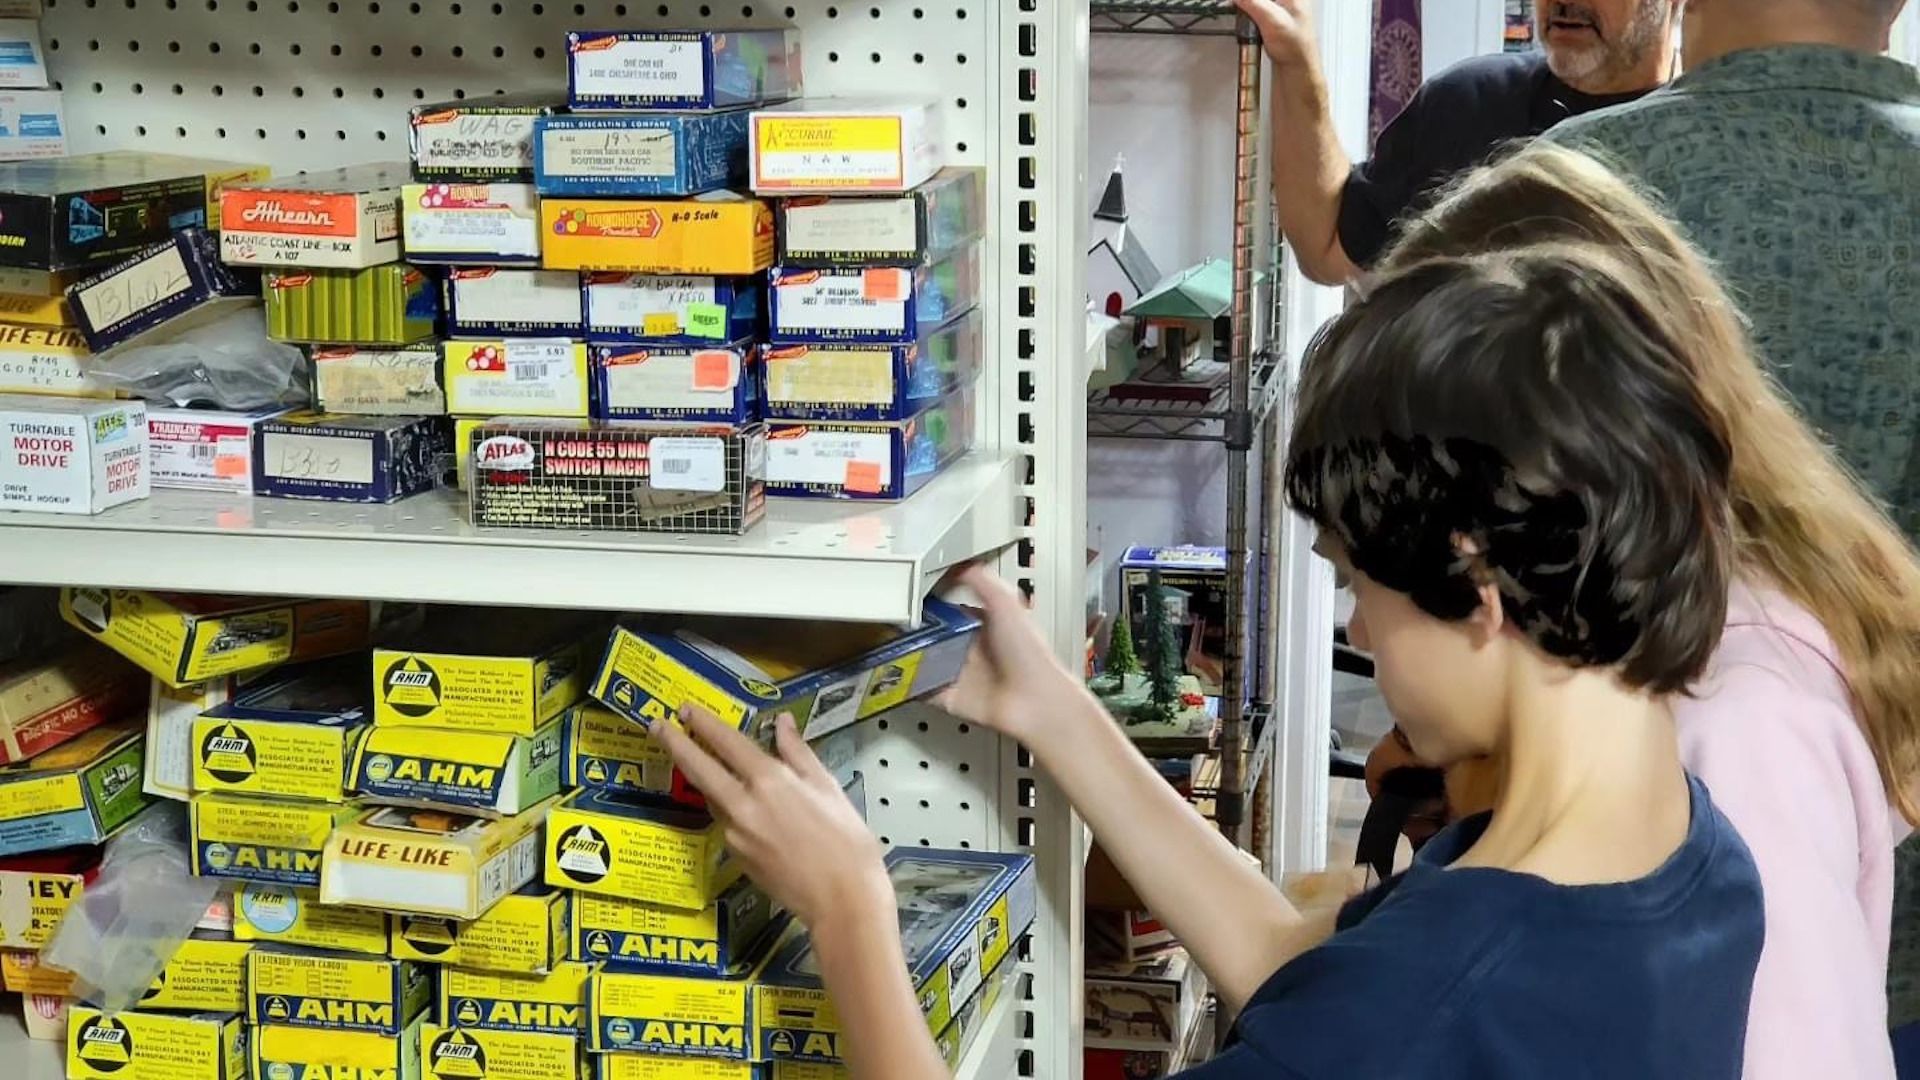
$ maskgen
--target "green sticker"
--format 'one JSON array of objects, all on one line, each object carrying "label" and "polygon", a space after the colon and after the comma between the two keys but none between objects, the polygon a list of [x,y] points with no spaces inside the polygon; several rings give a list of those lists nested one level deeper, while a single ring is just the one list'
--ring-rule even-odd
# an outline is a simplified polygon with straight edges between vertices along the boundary
[{"label": "green sticker", "polygon": [[725,339],[728,317],[728,309],[723,305],[708,303],[694,303],[687,306],[687,322],[686,331],[689,336],[716,339]]}]

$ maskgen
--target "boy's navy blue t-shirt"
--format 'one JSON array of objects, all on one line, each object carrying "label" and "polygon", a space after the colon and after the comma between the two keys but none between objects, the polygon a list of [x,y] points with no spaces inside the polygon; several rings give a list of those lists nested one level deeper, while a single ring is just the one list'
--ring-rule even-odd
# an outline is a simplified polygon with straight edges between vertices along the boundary
[{"label": "boy's navy blue t-shirt", "polygon": [[1408,871],[1346,906],[1335,937],[1281,968],[1258,992],[1238,1020],[1239,1043],[1207,1065],[1180,1074],[1181,1080],[1349,1080],[1736,1080],[1741,1075],[1751,984],[1763,941],[1762,887],[1747,848],[1697,780],[1691,780],[1691,824],[1684,845],[1655,873],[1631,883],[1568,888],[1531,875],[1484,868],[1446,869],[1486,831],[1488,815],[1468,819],[1434,837]]}]

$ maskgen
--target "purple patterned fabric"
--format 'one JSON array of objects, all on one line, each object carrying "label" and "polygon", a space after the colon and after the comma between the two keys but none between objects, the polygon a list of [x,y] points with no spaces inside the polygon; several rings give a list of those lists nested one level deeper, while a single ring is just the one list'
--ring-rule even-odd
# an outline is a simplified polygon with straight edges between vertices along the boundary
[{"label": "purple patterned fabric", "polygon": [[1374,0],[1374,15],[1369,142],[1370,147],[1383,129],[1405,108],[1422,83],[1421,0]]}]

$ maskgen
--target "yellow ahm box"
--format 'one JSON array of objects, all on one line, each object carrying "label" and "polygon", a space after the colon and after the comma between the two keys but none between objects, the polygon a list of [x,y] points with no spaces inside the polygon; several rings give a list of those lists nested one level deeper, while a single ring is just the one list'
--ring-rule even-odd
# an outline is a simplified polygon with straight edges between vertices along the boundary
[{"label": "yellow ahm box", "polygon": [[595,1052],[655,1053],[746,1061],[759,1057],[754,1030],[754,982],[752,978],[721,979],[618,973],[603,970],[594,975],[589,990],[589,1048]]},{"label": "yellow ahm box", "polygon": [[245,982],[246,959],[254,947],[251,943],[197,934],[183,941],[135,1007],[145,1010],[187,1011],[233,1013],[246,1009]]},{"label": "yellow ahm box", "polygon": [[568,944],[569,908],[567,893],[536,884],[502,900],[477,921],[465,922],[434,916],[396,915],[391,918],[389,953],[394,957],[480,970],[522,974],[545,974],[565,958]]},{"label": "yellow ahm box", "polygon": [[548,975],[509,975],[448,967],[441,972],[437,1021],[443,1026],[568,1034],[585,1032],[587,986],[597,966],[578,962],[560,962]]},{"label": "yellow ahm box", "polygon": [[370,1031],[392,1036],[400,1033],[430,1004],[432,991],[430,970],[414,963],[381,957],[289,951],[262,947],[248,954],[246,969],[247,1014],[250,1023]]},{"label": "yellow ahm box", "polygon": [[148,592],[122,589],[66,588],[61,593],[61,614],[67,622],[115,649],[168,685],[177,688],[219,677],[286,663],[337,655],[366,647],[370,628],[370,607],[365,601],[264,599]]},{"label": "yellow ahm box", "polygon": [[530,736],[585,695],[585,631],[577,617],[504,612],[484,613],[462,611],[458,625],[445,622],[422,631],[417,641],[374,650],[374,721],[379,726],[424,727]]},{"label": "yellow ahm box", "polygon": [[338,804],[206,794],[195,797],[190,804],[193,872],[199,876],[215,876],[272,884],[314,888],[320,884],[322,852],[334,827],[355,815],[355,808]]},{"label": "yellow ahm box", "polygon": [[247,1060],[246,1028],[238,1014],[182,1015],[129,1011],[110,1016],[93,1007],[76,1004],[69,1011],[66,1076],[72,1080],[245,1080]]},{"label": "yellow ahm box", "polygon": [[549,885],[694,911],[706,908],[741,875],[741,868],[724,846],[722,827],[709,815],[700,811],[629,802],[600,791],[582,790],[554,807],[547,823],[545,879]]},{"label": "yellow ahm box", "polygon": [[261,1080],[419,1080],[421,1056],[421,1035],[427,1019],[422,1015],[396,1036],[375,1032],[286,1026],[271,1024],[256,1025],[252,1034],[252,1077]]},{"label": "yellow ahm box", "polygon": [[687,911],[584,893],[575,894],[573,924],[574,956],[579,959],[603,962],[608,970],[721,977],[742,974],[760,961],[776,936],[779,922],[773,900],[754,883],[742,878],[711,905],[699,911]]},{"label": "yellow ahm box", "polygon": [[318,890],[254,883],[241,886],[234,896],[234,935],[237,940],[307,947],[384,956],[388,950],[388,914],[377,910],[320,905]]},{"label": "yellow ahm box", "polygon": [[422,1069],[424,1080],[565,1080],[570,1077],[593,1075],[581,1060],[583,1038],[576,1034],[554,1034],[426,1025],[422,1031]]},{"label": "yellow ahm box", "polygon": [[364,670],[359,664],[343,661],[263,682],[241,692],[230,701],[206,711],[193,725],[193,783],[196,793],[216,792],[338,803],[344,801],[347,768],[359,739],[367,727],[364,683],[347,678]]}]

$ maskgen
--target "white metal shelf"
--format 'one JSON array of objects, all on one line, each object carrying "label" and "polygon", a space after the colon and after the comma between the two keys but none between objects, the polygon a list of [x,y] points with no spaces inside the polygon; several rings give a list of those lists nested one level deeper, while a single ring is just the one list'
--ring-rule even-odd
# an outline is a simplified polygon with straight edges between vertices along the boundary
[{"label": "white metal shelf", "polygon": [[465,521],[465,500],[458,492],[440,491],[381,507],[166,490],[95,517],[18,513],[0,514],[0,578],[18,584],[78,584],[187,591],[334,596],[413,601],[633,611],[661,611],[907,623],[918,620],[923,595],[946,568],[1010,545],[1020,536],[1014,462],[978,454],[962,460],[907,501],[893,505],[822,500],[769,500],[768,519],[744,536],[476,529]]},{"label": "white metal shelf", "polygon": [[0,1010],[0,1059],[17,1066],[24,1064],[24,1070],[18,1074],[8,1071],[9,1080],[64,1080],[64,1046],[55,1042],[30,1040],[27,1036],[22,1019],[18,1013],[19,1004],[17,995],[3,995],[8,1007]]}]

